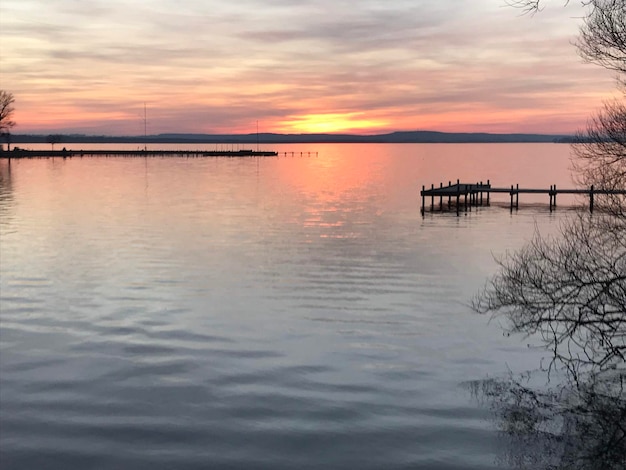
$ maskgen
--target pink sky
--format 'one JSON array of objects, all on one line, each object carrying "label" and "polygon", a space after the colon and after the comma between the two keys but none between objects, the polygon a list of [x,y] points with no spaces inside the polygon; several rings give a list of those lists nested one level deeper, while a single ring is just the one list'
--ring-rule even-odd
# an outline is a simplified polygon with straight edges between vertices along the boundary
[{"label": "pink sky", "polygon": [[319,132],[351,132],[364,134],[421,129],[462,132],[504,132],[571,133],[584,126],[587,119],[614,91],[614,76],[601,68],[581,62],[574,45],[583,10],[575,1],[564,7],[558,1],[536,16],[523,16],[500,0],[365,0],[357,2],[344,0],[240,0],[236,2],[156,0],[146,2],[54,0],[3,0],[0,4],[0,87],[15,94],[15,133],[75,133],[143,136],[145,104],[148,133],[254,133],[258,122],[260,132],[306,133]]}]

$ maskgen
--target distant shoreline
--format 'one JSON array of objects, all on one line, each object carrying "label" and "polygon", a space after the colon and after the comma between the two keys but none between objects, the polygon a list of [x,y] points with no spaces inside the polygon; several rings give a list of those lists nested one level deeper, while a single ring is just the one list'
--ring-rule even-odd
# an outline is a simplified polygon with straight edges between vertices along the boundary
[{"label": "distant shoreline", "polygon": [[411,131],[374,135],[332,134],[276,134],[272,133],[252,134],[164,134],[145,136],[100,136],[76,134],[55,134],[51,135],[31,134],[18,134],[10,136],[11,144],[27,144],[52,143],[56,145],[81,143],[92,144],[137,144],[141,145],[152,144],[216,144],[225,143],[254,145],[259,144],[316,143],[462,143],[574,143],[574,135],[510,134],[476,133],[451,133],[428,131]]}]

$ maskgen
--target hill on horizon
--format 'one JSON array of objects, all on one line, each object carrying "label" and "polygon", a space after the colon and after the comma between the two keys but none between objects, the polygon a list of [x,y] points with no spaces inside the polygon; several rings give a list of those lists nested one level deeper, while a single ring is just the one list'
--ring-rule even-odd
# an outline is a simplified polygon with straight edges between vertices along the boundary
[{"label": "hill on horizon", "polygon": [[[398,131],[390,133],[371,135],[343,134],[282,134],[278,133],[226,134],[168,133],[144,136],[117,136],[73,134],[52,134],[56,138],[55,143],[206,143],[247,143],[251,144],[262,143],[383,143],[550,143],[569,142],[573,141],[573,135],[555,134],[538,134],[516,133],[503,134],[491,133],[453,133],[434,131]],[[17,134],[11,136],[11,143],[48,143],[50,135],[33,134]]]}]

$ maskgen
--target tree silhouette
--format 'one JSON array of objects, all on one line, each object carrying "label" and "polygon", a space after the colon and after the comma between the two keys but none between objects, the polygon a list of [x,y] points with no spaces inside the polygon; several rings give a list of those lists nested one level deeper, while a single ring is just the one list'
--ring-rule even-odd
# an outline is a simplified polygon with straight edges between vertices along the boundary
[{"label": "tree silhouette", "polygon": [[589,374],[597,375],[606,372],[626,373],[626,218],[595,214],[575,216],[563,223],[559,236],[548,238],[536,234],[533,240],[520,250],[500,260],[500,271],[475,301],[474,306],[477,311],[505,315],[509,332],[538,337],[553,355],[545,366],[550,372],[556,368],[564,368],[576,383]]},{"label": "tree silhouette", "polygon": [[[557,236],[545,237],[538,233],[519,251],[507,254],[499,260],[500,269],[474,301],[473,306],[477,311],[505,318],[507,331],[539,338],[550,353],[550,359],[541,366],[551,374],[558,368],[560,380],[556,388],[540,391],[525,386],[514,380],[487,380],[474,383],[471,388],[474,397],[489,403],[499,427],[508,440],[507,465],[522,469],[550,469],[609,470],[626,468],[626,263],[626,199],[623,194],[596,195],[594,215],[579,214],[566,218]],[[616,73],[621,97],[607,103],[590,121],[571,148],[576,181],[585,187],[622,191],[626,189],[626,2],[622,0],[589,0],[580,2],[588,8],[577,44],[581,56],[588,62],[600,65]],[[508,3],[530,12],[537,12],[545,5],[544,0],[515,0]]]},{"label": "tree silhouette", "polygon": [[13,104],[14,100],[13,94],[4,90],[0,90],[0,135],[5,137],[9,146],[10,146],[10,130],[15,126],[15,122],[11,120],[14,112]]},{"label": "tree silhouette", "polygon": [[[473,302],[476,310],[506,317],[509,331],[529,335],[537,334],[553,354],[547,369],[563,366],[576,382],[586,374],[595,375],[610,371],[626,374],[626,201],[623,195],[598,195],[596,207],[601,210],[592,216],[580,215],[572,217],[562,224],[559,237],[546,238],[537,233],[532,241],[520,251],[508,255],[499,261],[500,270]],[[578,181],[587,187],[626,190],[626,106],[623,98],[605,104],[603,110],[590,120],[586,130],[579,134],[577,143],[573,145],[574,164]],[[626,2],[622,0],[591,0],[583,3],[588,7],[578,44],[581,54],[588,60],[620,73],[626,70]],[[531,10],[539,9],[543,1],[520,0],[515,5]]]},{"label": "tree silhouette", "polygon": [[46,142],[51,144],[51,147],[53,151],[54,149],[54,145],[58,143],[61,143],[63,139],[63,136],[58,134],[51,134],[53,135],[48,135],[46,138]]},{"label": "tree silhouette", "polygon": [[[573,152],[576,157],[573,161],[573,166],[576,171],[576,179],[582,186],[587,187],[593,185],[597,189],[618,190],[626,188],[626,103],[616,100],[605,103],[604,108],[596,115],[591,118],[585,132],[579,133],[577,137],[577,144],[573,146]],[[610,214],[623,217],[626,213],[626,196],[618,194],[595,195],[595,206]]]}]

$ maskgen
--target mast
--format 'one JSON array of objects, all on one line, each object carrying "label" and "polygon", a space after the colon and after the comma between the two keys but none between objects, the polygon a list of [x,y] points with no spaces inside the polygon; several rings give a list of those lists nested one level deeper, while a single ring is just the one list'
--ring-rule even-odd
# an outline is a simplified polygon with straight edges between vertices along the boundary
[{"label": "mast", "polygon": [[146,106],[146,102],[144,102],[144,150],[147,150],[147,125]]}]

